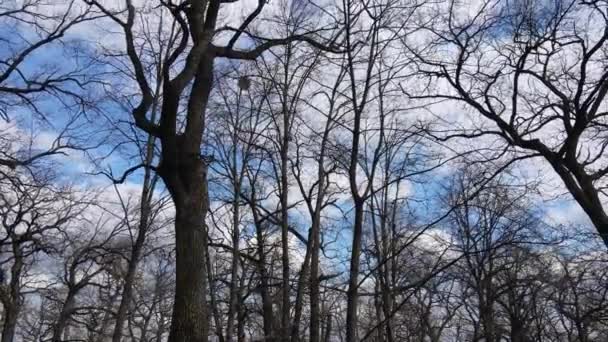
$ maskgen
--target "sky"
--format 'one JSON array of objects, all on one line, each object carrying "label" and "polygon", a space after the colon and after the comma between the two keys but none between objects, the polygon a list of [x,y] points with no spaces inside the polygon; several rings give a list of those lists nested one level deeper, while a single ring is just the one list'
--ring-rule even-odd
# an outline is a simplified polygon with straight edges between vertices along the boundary
[{"label": "sky", "polygon": [[[111,197],[114,190],[106,176],[98,174],[100,170],[107,171],[109,166],[115,176],[132,165],[137,153],[126,138],[111,127],[109,120],[129,121],[128,111],[112,102],[101,90],[108,89],[127,93],[129,87],[124,78],[117,78],[110,85],[92,84],[92,95],[101,105],[101,110],[85,109],[59,102],[54,98],[42,99],[40,107],[43,116],[33,115],[27,107],[18,107],[9,114],[14,120],[0,123],[0,127],[6,132],[23,137],[23,143],[28,145],[30,138],[32,150],[43,150],[53,144],[63,128],[71,121],[69,133],[83,146],[92,147],[85,153],[81,151],[72,151],[53,157],[66,180],[81,187],[100,187]],[[71,50],[67,54],[64,46],[53,44],[32,55],[23,65],[22,71],[34,75],[41,65],[65,72],[85,68],[105,76],[112,71],[112,67],[96,61],[90,65],[89,53],[97,53],[110,49],[121,49],[123,45],[118,27],[106,20],[99,22],[85,22],[73,28],[67,36],[70,46],[84,48],[81,55]],[[579,206],[573,201],[546,162],[536,159],[520,163],[517,170],[522,175],[531,179],[541,178],[541,190],[535,198],[538,207],[548,222],[564,225],[589,225],[589,220]],[[451,177],[455,170],[454,164],[450,164],[433,172],[439,180],[422,183],[402,182],[402,193],[415,197],[423,197],[440,191],[442,182]],[[477,115],[471,115],[466,108],[448,102],[432,106],[432,116],[441,118],[449,123],[455,121],[476,125],[480,123]],[[236,22],[255,8],[254,2],[247,2],[243,7],[241,3],[224,5],[222,12],[224,22]],[[136,172],[117,188],[128,193],[137,192],[142,179],[141,172]],[[340,202],[339,207],[344,212],[349,212],[348,192],[338,195]],[[271,2],[265,12],[268,19],[278,12],[281,2]],[[23,39],[32,39],[34,34],[27,26],[11,28],[19,31]],[[405,125],[410,117],[429,116],[427,111],[409,111],[403,118]],[[456,151],[462,151],[480,143],[459,141]],[[295,186],[290,189],[290,196],[294,202],[302,197]],[[304,209],[293,212],[294,218],[306,222]],[[340,232],[343,241],[349,241],[349,230],[345,229]],[[346,177],[336,177],[335,181],[346,188]],[[149,16],[151,25],[159,22],[159,17]],[[244,39],[239,46],[245,48],[252,42]],[[312,97],[320,109],[327,105]],[[49,12],[58,11],[62,6],[58,5],[53,9],[49,8]],[[269,27],[269,22],[260,22],[261,27]],[[121,123],[121,127],[128,133],[127,124]],[[316,115],[310,111],[304,111],[302,115]],[[105,1],[110,7],[118,1]],[[112,144],[120,144],[120,149],[113,149]],[[281,34],[275,30],[267,30],[272,34]],[[312,165],[306,168],[313,171],[316,167]],[[139,132],[138,139],[146,138]],[[421,206],[418,211],[429,210]],[[218,43],[226,38],[219,36]],[[306,91],[315,91],[314,86]],[[463,10],[472,8],[464,5]],[[373,138],[368,142],[373,146]],[[404,107],[413,105],[407,102]],[[348,143],[348,134],[344,139]],[[36,132],[35,137],[29,132]],[[336,210],[335,215],[342,214]]]}]

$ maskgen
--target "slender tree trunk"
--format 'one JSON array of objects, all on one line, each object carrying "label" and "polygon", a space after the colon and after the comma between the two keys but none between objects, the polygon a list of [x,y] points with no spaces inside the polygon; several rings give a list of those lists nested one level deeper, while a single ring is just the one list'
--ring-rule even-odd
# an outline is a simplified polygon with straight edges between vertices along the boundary
[{"label": "slender tree trunk", "polygon": [[360,260],[362,239],[363,209],[364,201],[356,198],[354,211],[355,215],[353,230],[352,250],[351,255],[350,264],[349,283],[347,293],[347,306],[346,329],[346,341],[355,341],[357,338],[357,333],[358,317],[357,313],[358,295],[358,279],[360,264]]},{"label": "slender tree trunk", "polygon": [[[389,240],[388,224],[389,206],[389,200],[387,186],[382,191],[382,209],[380,219],[381,245],[383,260],[382,259],[383,264],[379,269],[380,275],[379,273],[382,301],[381,299],[382,305],[383,313],[386,320],[385,324],[386,336],[386,340],[390,342],[394,341],[391,316],[392,316],[392,297],[390,293],[389,261],[385,262],[384,258],[388,258],[391,252],[389,246],[390,245]],[[387,169],[385,172],[384,179],[387,180],[390,176]]]},{"label": "slender tree trunk", "polygon": [[268,275],[266,270],[265,265],[260,262],[261,266],[259,271],[260,275],[260,289],[262,300],[263,321],[263,325],[264,335],[267,340],[274,340],[274,331],[273,324],[274,320],[273,315],[273,308],[272,301],[270,296],[269,289]]},{"label": "slender tree trunk", "polygon": [[102,319],[100,328],[94,334],[95,339],[90,339],[96,342],[103,342],[107,340],[106,332],[112,320],[112,312],[114,304],[120,292],[117,290],[108,298],[105,309],[105,312]]},{"label": "slender tree trunk", "polygon": [[236,145],[238,142],[237,131],[235,128],[232,141],[233,145],[232,150],[232,164],[231,171],[234,184],[233,185],[233,200],[232,207],[233,211],[232,224],[232,250],[231,273],[231,278],[229,300],[229,308],[226,327],[226,342],[233,342],[234,325],[235,315],[238,319],[237,310],[237,306],[239,305],[238,286],[239,247],[240,233],[239,229],[240,217],[240,211],[239,200],[241,189],[241,179],[237,166],[237,156]]},{"label": "slender tree trunk", "polygon": [[53,332],[52,341],[54,342],[58,342],[62,341],[62,337],[66,328],[69,318],[73,308],[76,291],[69,289],[65,300],[62,307],[61,311],[53,328]]},{"label": "slender tree trunk", "polygon": [[328,121],[321,146],[321,151],[318,163],[318,189],[315,209],[312,221],[312,230],[311,234],[312,244],[310,274],[310,342],[320,342],[320,278],[319,265],[320,243],[321,217],[325,192],[325,178],[326,178],[324,166],[325,147],[329,133],[329,119]]},{"label": "slender tree trunk", "polygon": [[245,272],[243,270],[243,275],[240,280],[239,286],[237,292],[238,301],[237,312],[237,342],[245,342],[245,329],[246,311],[243,304],[243,290],[246,286],[245,281],[246,277],[244,276]]},{"label": "slender tree trunk", "polygon": [[[114,330],[112,337],[112,342],[119,342],[122,340],[124,324],[126,320],[129,306],[132,300],[133,284],[147,235],[150,223],[151,207],[152,198],[157,178],[149,167],[145,167],[140,203],[140,216],[137,231],[136,239],[132,247],[122,291],[121,300],[116,316],[116,320]],[[155,138],[149,134],[146,146],[144,162],[147,165],[151,165],[154,158],[154,150]],[[152,109],[152,116],[151,121],[154,122],[157,108],[155,103]],[[157,94],[160,89],[157,88]]]},{"label": "slender tree trunk", "polygon": [[257,250],[259,261],[257,264],[257,268],[260,279],[260,293],[262,301],[263,326],[264,336],[265,340],[271,340],[274,334],[273,327],[273,307],[269,291],[269,287],[268,276],[266,266],[266,257],[264,245],[265,238],[264,237],[262,224],[259,220],[257,210],[254,203],[255,200],[252,196],[252,211],[256,230]]},{"label": "slender tree trunk", "polygon": [[319,333],[320,327],[320,311],[319,307],[320,297],[320,283],[319,279],[320,275],[319,269],[320,229],[320,209],[315,215],[313,222],[312,234],[312,251],[311,260],[310,283],[310,342],[320,342],[320,337]]},{"label": "slender tree trunk", "polygon": [[300,322],[303,308],[303,304],[306,286],[308,282],[306,281],[309,276],[309,270],[310,266],[312,243],[311,238],[312,232],[312,228],[309,232],[308,237],[307,249],[306,249],[304,261],[299,276],[296,297],[294,312],[294,317],[292,322],[291,333],[291,341],[295,342],[300,340]]},{"label": "slender tree trunk", "polygon": [[[213,275],[210,256],[211,255],[207,254],[206,259],[208,283],[210,288],[209,294],[210,300],[210,304],[214,321],[214,326],[215,332],[218,337],[219,342],[224,342],[225,340],[222,327],[220,314],[218,309],[217,304],[215,293],[213,286]],[[207,244],[205,248],[208,252]]]},{"label": "slender tree trunk", "polygon": [[149,341],[148,335],[149,331],[150,323],[154,314],[154,312],[161,299],[159,297],[162,295],[160,294],[158,281],[155,285],[154,294],[152,297],[152,303],[150,307],[148,312],[144,315],[144,321],[140,329],[140,342],[145,342]]},{"label": "slender tree trunk", "polygon": [[331,314],[328,314],[326,320],[325,334],[324,337],[323,341],[326,342],[331,342],[332,323],[332,318]]},{"label": "slender tree trunk", "polygon": [[133,285],[139,262],[146,238],[148,223],[150,212],[150,205],[148,195],[148,190],[144,189],[142,196],[142,200],[148,203],[141,203],[141,214],[137,237],[131,253],[126,276],[125,276],[121,299],[118,310],[116,314],[116,322],[112,338],[112,342],[121,342],[123,335],[123,328],[127,317],[129,306],[131,302],[133,293]]},{"label": "slender tree trunk", "polygon": [[289,241],[288,196],[288,159],[290,136],[290,128],[291,114],[288,107],[289,68],[291,55],[291,46],[288,44],[286,48],[287,59],[285,63],[284,73],[282,106],[283,124],[282,129],[280,159],[281,165],[281,229],[282,251],[282,315],[281,319],[282,331],[282,341],[289,341],[290,303],[290,288]]},{"label": "slender tree trunk", "polygon": [[[288,177],[287,173],[288,153],[288,132],[284,131],[283,144],[281,155],[281,230],[282,264],[282,318],[281,316],[283,341],[289,341],[290,304],[290,289],[289,240],[288,197]],[[284,118],[285,122],[284,129],[288,127],[287,118]]]}]

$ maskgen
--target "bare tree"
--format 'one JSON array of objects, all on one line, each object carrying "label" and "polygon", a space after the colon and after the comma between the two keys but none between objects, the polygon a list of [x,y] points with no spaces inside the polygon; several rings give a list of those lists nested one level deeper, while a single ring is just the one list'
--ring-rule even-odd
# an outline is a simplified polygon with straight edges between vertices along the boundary
[{"label": "bare tree", "polygon": [[10,342],[14,340],[17,322],[24,303],[24,295],[29,291],[27,287],[29,272],[32,268],[35,257],[39,254],[54,253],[53,234],[58,234],[81,212],[83,204],[70,194],[69,189],[53,187],[49,179],[41,175],[34,178],[24,175],[16,174],[9,178],[3,178],[0,184],[3,189],[0,199],[0,217],[2,221],[3,230],[0,243],[3,253],[3,257],[0,263],[4,275],[4,269],[8,268],[8,275],[0,287],[0,297],[4,312],[2,342]]},{"label": "bare tree", "polygon": [[[79,135],[74,130],[76,125],[81,125],[81,115],[93,106],[93,100],[88,91],[89,86],[98,82],[93,72],[94,66],[78,56],[78,39],[67,39],[68,34],[81,24],[97,19],[88,6],[80,7],[76,1],[58,2],[50,2],[35,0],[26,1],[3,1],[0,5],[0,23],[7,30],[0,40],[0,48],[3,52],[0,58],[0,118],[8,122],[15,119],[19,123],[35,122],[41,120],[48,124],[57,117],[48,107],[54,107],[61,110],[63,116],[60,120],[68,122],[62,130],[55,122],[54,129],[59,129],[58,136],[49,147],[25,149],[21,146],[15,146],[17,139],[9,130],[3,131],[0,140],[0,165],[12,169],[21,166],[26,166],[51,155],[66,153],[69,149],[82,148],[75,139]],[[51,53],[61,54],[63,58],[48,58],[46,63],[40,63],[39,59]],[[17,112],[25,110],[33,114],[27,120]],[[73,67],[57,62],[67,60],[73,60]],[[90,139],[88,145],[93,145]]]},{"label": "bare tree", "polygon": [[105,232],[100,232],[100,228],[105,230],[107,222],[103,217],[94,225],[93,233],[85,232],[78,234],[71,232],[65,233],[66,240],[60,242],[61,254],[64,260],[60,276],[60,282],[63,286],[57,291],[48,291],[44,297],[59,304],[59,308],[52,326],[52,342],[63,341],[72,315],[78,311],[78,305],[77,298],[86,287],[93,286],[99,286],[95,281],[99,274],[106,271],[103,263],[104,257],[107,253],[106,249],[118,229],[120,229],[120,225],[104,236]]},{"label": "bare tree", "polygon": [[[90,1],[117,24],[124,31],[125,50],[140,91],[138,104],[132,107],[131,113],[137,127],[159,139],[162,148],[160,164],[155,168],[171,194],[176,210],[175,226],[176,240],[176,291],[170,341],[206,341],[208,332],[207,291],[207,281],[204,244],[207,238],[204,223],[208,209],[207,170],[209,161],[201,152],[205,127],[206,109],[213,84],[213,65],[216,58],[243,59],[253,60],[270,48],[293,41],[306,41],[318,48],[330,49],[319,43],[306,33],[275,39],[267,39],[253,35],[260,43],[248,50],[236,50],[235,45],[241,36],[252,36],[247,31],[250,25],[262,11],[266,2],[260,1],[256,9],[237,27],[227,26],[219,29],[218,24],[222,1],[186,1],[180,4],[161,3],[157,10],[171,19],[172,35],[172,45],[167,48],[160,78],[153,81],[162,84],[162,100],[158,122],[151,121],[148,115],[153,102],[152,83],[145,70],[145,64],[138,51],[137,29],[136,24],[142,14],[130,1],[126,1],[123,8],[116,10],[107,7],[96,1]],[[218,31],[231,34],[226,45],[217,45],[213,38]],[[186,102],[183,108],[179,105],[182,100]]]},{"label": "bare tree", "polygon": [[474,118],[472,124],[446,119],[447,127],[439,126],[432,133],[442,140],[463,138],[500,139],[502,146],[493,146],[493,157],[486,150],[486,159],[509,158],[514,161],[538,157],[544,159],[561,179],[566,188],[592,221],[601,237],[608,246],[608,217],[603,206],[605,176],[608,171],[603,153],[606,145],[605,132],[605,112],[602,108],[608,91],[608,75],[605,70],[608,19],[605,14],[606,4],[602,2],[559,1],[548,4],[531,1],[483,1],[471,14],[459,10],[457,0],[430,7],[421,25],[428,36],[418,44],[408,41],[403,44],[412,54],[419,79],[439,85],[426,88],[419,92],[411,89],[403,90],[413,98],[464,104],[466,108],[485,120],[481,121]]}]

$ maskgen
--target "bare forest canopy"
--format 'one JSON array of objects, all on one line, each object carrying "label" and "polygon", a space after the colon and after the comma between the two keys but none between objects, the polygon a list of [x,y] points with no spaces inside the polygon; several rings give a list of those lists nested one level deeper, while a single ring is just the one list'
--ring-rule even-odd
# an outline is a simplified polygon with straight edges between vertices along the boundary
[{"label": "bare forest canopy", "polygon": [[0,342],[339,342],[605,342],[608,335],[608,0],[0,0]]}]

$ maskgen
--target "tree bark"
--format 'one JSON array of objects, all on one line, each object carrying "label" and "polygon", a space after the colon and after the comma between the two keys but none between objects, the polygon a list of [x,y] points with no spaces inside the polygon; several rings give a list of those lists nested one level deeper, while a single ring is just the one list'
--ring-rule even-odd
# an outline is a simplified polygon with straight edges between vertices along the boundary
[{"label": "tree bark", "polygon": [[250,205],[254,221],[256,231],[257,249],[258,258],[257,269],[260,279],[260,293],[262,301],[263,328],[264,336],[264,340],[270,341],[273,337],[274,332],[273,329],[273,306],[269,291],[269,278],[266,267],[266,252],[264,246],[264,240],[263,227],[256,207],[255,196],[255,187],[252,183],[252,192],[250,200]]},{"label": "tree bark", "polygon": [[355,218],[353,228],[353,232],[352,249],[350,263],[349,283],[347,293],[347,306],[346,329],[346,341],[355,341],[357,338],[357,323],[358,285],[358,279],[360,264],[359,264],[361,252],[363,213],[363,201],[355,198]]},{"label": "tree bark", "polygon": [[237,162],[237,147],[238,141],[237,130],[234,129],[232,140],[232,157],[231,174],[233,181],[233,193],[232,208],[233,212],[232,223],[232,249],[231,272],[231,277],[229,301],[229,308],[226,327],[226,342],[233,342],[234,325],[235,317],[238,319],[237,310],[239,303],[238,269],[239,265],[239,247],[240,233],[239,229],[240,221],[240,198],[242,174],[238,172]]},{"label": "tree bark", "polygon": [[332,321],[332,317],[331,314],[328,314],[326,320],[326,324],[323,341],[326,342],[330,342],[331,340]]},{"label": "tree bark", "polygon": [[176,342],[188,341],[195,342],[207,342],[208,329],[206,303],[206,291],[207,287],[204,242],[206,238],[203,215],[200,200],[191,199],[191,200],[177,207],[175,227],[176,239],[176,292],[169,341]]},{"label": "tree bark", "polygon": [[306,281],[309,276],[310,263],[311,257],[311,248],[312,250],[311,240],[312,228],[308,235],[308,240],[307,247],[304,260],[299,276],[296,297],[294,312],[294,318],[292,323],[291,332],[291,341],[296,342],[300,340],[300,322],[302,314],[304,297],[305,295],[305,289],[308,282]]},{"label": "tree bark", "polygon": [[75,292],[71,288],[68,292],[67,296],[60,313],[56,323],[53,328],[53,332],[52,341],[55,342],[62,342],[62,337],[66,328],[74,303],[75,296]]},{"label": "tree bark", "polygon": [[179,94],[171,83],[165,83],[164,99],[160,124],[161,134],[162,157],[158,167],[158,173],[163,180],[173,200],[175,207],[176,271],[176,291],[169,337],[168,342],[206,342],[208,338],[207,290],[206,247],[207,234],[205,220],[209,208],[208,199],[207,162],[201,154],[201,147],[205,125],[205,111],[213,83],[213,67],[214,55],[204,54],[200,60],[188,98],[185,127],[182,134],[178,132],[177,123],[179,104]]},{"label": "tree bark", "polygon": [[326,148],[332,121],[331,117],[327,120],[321,145],[318,163],[318,176],[317,195],[316,202],[313,214],[311,231],[312,247],[311,255],[310,278],[310,342],[320,342],[320,278],[319,265],[321,222],[321,213],[325,196],[326,187],[325,182],[326,178],[325,165],[325,158]]},{"label": "tree bark", "polygon": [[4,317],[3,328],[1,338],[1,342],[13,342],[16,331],[16,327],[22,304],[20,289],[21,284],[20,284],[22,272],[24,267],[23,256],[20,244],[15,241],[16,237],[13,236],[13,241],[12,246],[14,258],[13,264],[11,267],[11,279],[7,289],[8,293],[3,294]]},{"label": "tree bark", "polygon": [[[133,292],[133,283],[147,236],[148,230],[150,225],[152,198],[157,179],[157,176],[153,175],[150,167],[145,167],[144,172],[144,178],[140,202],[140,216],[138,224],[136,240],[132,246],[121,296],[121,301],[116,316],[116,320],[114,330],[112,337],[112,342],[120,342],[122,339],[123,328],[127,317],[129,305],[131,301]],[[145,154],[144,163],[148,166],[152,164],[154,157],[154,145],[156,140],[154,136],[150,134],[145,145]],[[154,122],[157,110],[157,101],[155,101],[152,110],[152,114],[151,121]],[[158,93],[161,85],[159,84],[156,91]]]},{"label": "tree bark", "polygon": [[[280,155],[281,169],[281,193],[280,197],[281,205],[281,230],[282,264],[282,314],[281,320],[283,341],[289,341],[290,306],[290,286],[289,282],[290,278],[289,251],[289,237],[288,198],[288,169],[287,165],[288,161],[290,128],[290,114],[287,108],[287,92],[288,82],[286,81],[284,85],[283,116],[282,138]],[[288,51],[288,60],[286,64],[288,67],[290,55]],[[284,76],[287,78],[287,69]]]}]

